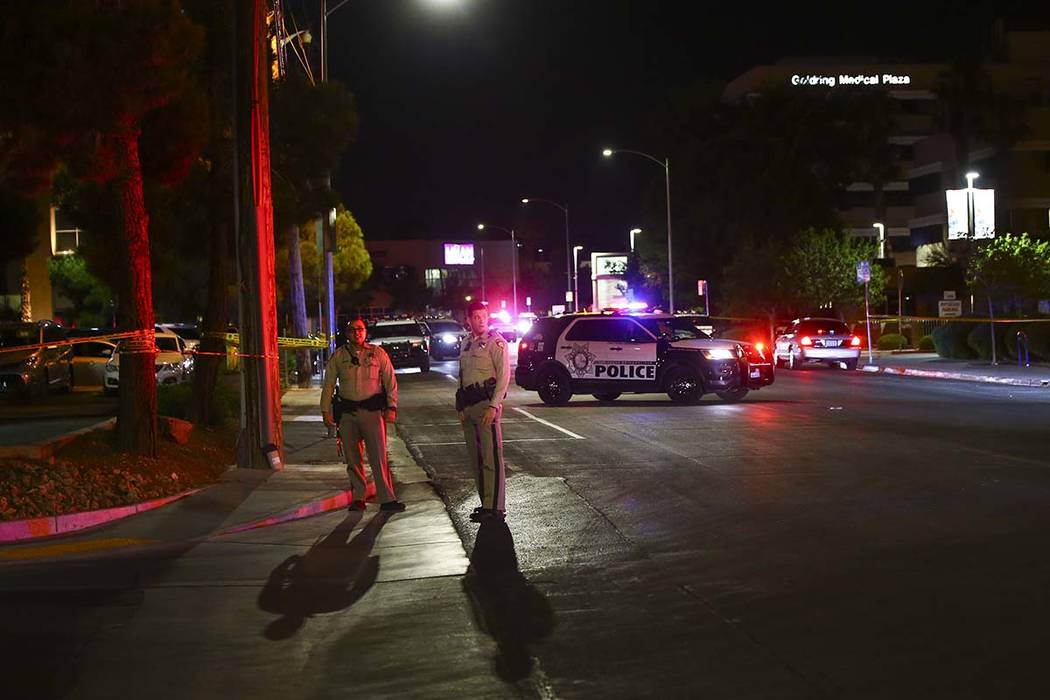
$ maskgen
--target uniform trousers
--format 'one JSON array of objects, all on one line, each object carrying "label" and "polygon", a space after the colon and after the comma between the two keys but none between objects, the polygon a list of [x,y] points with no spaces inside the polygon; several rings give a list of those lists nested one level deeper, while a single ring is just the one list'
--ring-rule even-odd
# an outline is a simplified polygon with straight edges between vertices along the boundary
[{"label": "uniform trousers", "polygon": [[489,405],[485,400],[464,409],[463,431],[471,467],[474,471],[480,500],[483,508],[505,511],[505,469],[503,459],[501,418],[502,414],[502,407],[496,409],[496,417],[489,426],[482,426],[482,418]]},{"label": "uniform trousers", "polygon": [[372,411],[359,408],[352,411],[347,411],[342,414],[339,425],[340,433],[347,461],[347,470],[350,482],[351,497],[355,500],[365,500],[367,484],[363,463],[365,450],[376,487],[376,498],[379,503],[386,503],[396,499],[387,459],[387,432],[382,410]]}]

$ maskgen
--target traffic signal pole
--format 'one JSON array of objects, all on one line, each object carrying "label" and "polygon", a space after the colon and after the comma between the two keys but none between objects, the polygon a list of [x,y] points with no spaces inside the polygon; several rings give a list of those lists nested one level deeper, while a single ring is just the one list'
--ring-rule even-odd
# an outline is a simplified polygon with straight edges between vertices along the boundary
[{"label": "traffic signal pole", "polygon": [[242,421],[238,453],[238,466],[250,468],[281,468],[282,435],[278,365],[274,239],[268,113],[268,90],[269,74],[266,46],[266,2],[262,0],[236,0],[237,43],[236,122],[237,254],[238,261],[242,392]]}]

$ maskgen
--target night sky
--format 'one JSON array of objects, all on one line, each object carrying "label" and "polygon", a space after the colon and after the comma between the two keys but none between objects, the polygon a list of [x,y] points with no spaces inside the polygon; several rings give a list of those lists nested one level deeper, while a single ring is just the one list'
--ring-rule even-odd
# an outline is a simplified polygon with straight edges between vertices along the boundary
[{"label": "night sky", "polygon": [[[429,2],[425,0],[353,0],[330,16],[330,74],[358,96],[360,133],[336,177],[336,184],[369,238],[470,238],[479,219],[563,243],[562,213],[551,207],[519,204],[521,196],[544,197],[570,205],[573,240],[594,248],[624,248],[627,229],[660,222],[645,220],[647,189],[662,194],[662,170],[644,160],[625,156],[609,161],[599,155],[605,145],[649,151],[661,148],[659,134],[652,133],[652,113],[666,104],[673,92],[704,80],[728,80],[751,67],[787,56],[880,56],[926,60],[946,57],[957,43],[952,28],[962,21],[981,26],[996,13],[985,6],[960,19],[960,2],[884,0],[878,3],[779,3],[772,11],[754,3],[723,4],[650,0],[469,0]],[[300,19],[316,12],[317,0],[289,0],[288,9]]]}]

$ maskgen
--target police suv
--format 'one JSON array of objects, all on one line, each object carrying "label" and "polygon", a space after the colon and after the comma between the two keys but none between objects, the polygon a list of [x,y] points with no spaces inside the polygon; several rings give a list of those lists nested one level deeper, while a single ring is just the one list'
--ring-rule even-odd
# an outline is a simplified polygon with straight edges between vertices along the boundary
[{"label": "police suv", "polygon": [[564,405],[576,393],[589,393],[601,401],[613,401],[623,393],[665,393],[678,403],[696,403],[704,393],[713,392],[725,401],[739,401],[750,391],[772,384],[774,380],[773,364],[760,347],[739,341],[712,339],[688,318],[662,314],[571,314],[537,319],[519,345],[515,382],[524,389],[537,391],[541,399],[549,405]]}]

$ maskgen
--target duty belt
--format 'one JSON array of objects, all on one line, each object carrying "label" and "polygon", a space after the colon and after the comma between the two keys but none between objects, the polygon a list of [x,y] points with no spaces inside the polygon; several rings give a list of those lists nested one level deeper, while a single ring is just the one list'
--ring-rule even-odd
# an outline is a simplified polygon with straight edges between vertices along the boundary
[{"label": "duty belt", "polygon": [[342,414],[348,412],[353,412],[360,408],[361,409],[371,411],[377,411],[387,408],[387,399],[386,394],[381,392],[360,401],[355,401],[336,396],[333,398],[333,416],[337,423],[340,419]]},{"label": "duty belt", "polygon": [[456,393],[456,410],[460,411],[467,407],[472,406],[483,401],[491,400],[493,396],[496,383],[496,379],[492,377],[483,382],[475,383],[458,389]]}]

